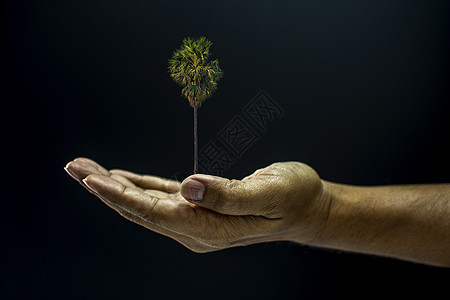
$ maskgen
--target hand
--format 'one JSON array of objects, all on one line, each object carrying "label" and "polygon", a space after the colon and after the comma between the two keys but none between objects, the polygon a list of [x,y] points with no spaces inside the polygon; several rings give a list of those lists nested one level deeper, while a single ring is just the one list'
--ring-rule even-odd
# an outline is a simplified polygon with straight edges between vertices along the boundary
[{"label": "hand", "polygon": [[196,174],[185,179],[183,183],[154,176],[142,175],[122,170],[107,170],[88,158],[78,158],[66,165],[65,170],[83,186],[124,217],[153,231],[171,237],[195,252],[208,252],[235,246],[246,245],[262,242],[286,240],[309,244],[319,235],[325,224],[330,204],[328,198],[324,196],[322,182],[314,170],[304,164],[296,162],[275,163],[257,171],[241,180],[230,180],[210,175]]}]

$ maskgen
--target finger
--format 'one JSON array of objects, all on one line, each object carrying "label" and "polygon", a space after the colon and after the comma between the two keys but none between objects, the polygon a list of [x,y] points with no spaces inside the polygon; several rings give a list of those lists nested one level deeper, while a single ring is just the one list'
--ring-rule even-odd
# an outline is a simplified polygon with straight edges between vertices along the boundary
[{"label": "finger", "polygon": [[83,180],[87,186],[91,188],[96,194],[105,199],[114,207],[117,207],[132,214],[127,216],[135,220],[142,219],[144,223],[154,229],[161,228],[166,230],[170,233],[186,236],[204,245],[209,246],[216,250],[220,248],[229,247],[233,243],[245,238],[251,237],[256,238],[262,237],[272,230],[276,224],[266,218],[254,216],[227,216],[190,204],[185,201],[158,198],[153,197],[138,189],[126,186],[106,176],[100,175],[90,175]]},{"label": "finger", "polygon": [[201,206],[226,215],[241,215],[266,216],[270,211],[270,202],[276,192],[269,180],[265,181],[255,178],[249,178],[244,181],[238,180],[231,180],[224,178],[209,175],[195,174],[185,179],[181,185],[180,192],[183,197],[196,205]]},{"label": "finger", "polygon": [[78,158],[73,161],[68,163],[65,168],[64,168],[69,175],[76,180],[85,188],[90,192],[95,194],[95,192],[87,186],[82,180],[91,174],[97,174],[107,176],[121,183],[126,186],[131,187],[135,187],[134,183],[133,183],[126,178],[119,175],[113,174],[108,171],[104,168],[95,162],[89,159],[85,158]]},{"label": "finger", "polygon": [[161,199],[147,194],[138,189],[126,186],[106,176],[91,174],[82,181],[93,190],[107,199],[112,203],[130,212],[131,213],[157,225],[161,225],[163,223],[166,225],[168,217],[174,212],[174,206],[170,199]]},{"label": "finger", "polygon": [[120,175],[128,179],[135,184],[140,187],[146,189],[150,189],[159,190],[170,193],[174,193],[179,191],[180,187],[180,182],[155,176],[143,175],[123,170],[115,169],[110,171],[111,173]]},{"label": "finger", "polygon": [[[119,182],[128,187],[132,187],[144,191],[142,188],[138,187],[131,181],[127,178],[120,175],[111,173],[92,160],[84,158],[78,158],[73,161],[67,164],[65,169],[71,176],[82,184],[86,188],[87,188],[85,184],[82,180],[91,174],[96,174],[108,176],[113,179]],[[160,197],[168,197],[168,193],[155,190],[146,190],[145,192],[151,196]],[[91,192],[93,190],[87,189]],[[128,172],[123,171],[127,174]]]},{"label": "finger", "polygon": [[[68,163],[64,169],[66,170],[68,174],[78,181],[87,189],[101,200],[108,206],[116,211],[125,218],[146,228],[155,232],[171,238],[182,244],[189,249],[196,252],[201,253],[214,251],[218,249],[205,244],[191,237],[162,228],[147,221],[114,204],[91,187],[86,185],[83,181],[83,179],[92,174],[108,176],[112,179],[127,187],[143,190],[135,186],[135,184],[126,178],[120,175],[111,173],[95,162],[86,158],[78,158],[73,161]],[[158,191],[146,190],[145,192],[153,196],[156,194],[160,196],[168,195],[169,194]]]},{"label": "finger", "polygon": [[83,158],[78,158],[66,164],[65,169],[68,174],[76,180],[80,181],[86,177],[91,174],[98,174],[105,175],[109,176],[111,174],[107,170],[95,162],[89,159]]},{"label": "finger", "polygon": [[110,173],[110,178],[115,180],[119,182],[125,186],[130,187],[136,188],[142,190],[142,191],[144,190],[136,186],[133,182],[132,182],[126,178],[120,175],[116,174],[115,174]]},{"label": "finger", "polygon": [[163,199],[168,198],[173,199],[176,194],[171,194],[157,190],[145,190],[137,186],[132,182],[126,178],[118,174],[116,174],[110,173],[110,174],[109,178],[113,179],[127,187],[132,187],[151,196],[161,198]]},{"label": "finger", "polygon": [[151,196],[159,198],[168,198],[173,199],[176,194],[168,193],[156,190],[150,190],[146,189],[148,190],[143,190],[143,192]]},{"label": "finger", "polygon": [[171,238],[175,240],[194,252],[202,253],[214,251],[218,250],[218,248],[212,247],[193,238],[180,234],[150,223],[143,219],[114,204],[94,190],[92,190],[93,195],[94,194],[108,206],[117,212],[126,219],[144,227],[152,231],[163,235]]},{"label": "finger", "polygon": [[99,174],[107,176],[111,175],[108,171],[95,162],[89,159],[85,158],[77,158],[66,165],[64,169],[68,174],[90,192],[92,192],[85,184],[82,180],[91,174]]},{"label": "finger", "polygon": [[109,173],[107,169],[106,169],[98,163],[93,160],[92,160],[88,158],[83,157],[79,157],[74,159],[75,162],[85,162],[90,164],[94,166],[98,169],[100,173],[105,174],[105,173]]}]

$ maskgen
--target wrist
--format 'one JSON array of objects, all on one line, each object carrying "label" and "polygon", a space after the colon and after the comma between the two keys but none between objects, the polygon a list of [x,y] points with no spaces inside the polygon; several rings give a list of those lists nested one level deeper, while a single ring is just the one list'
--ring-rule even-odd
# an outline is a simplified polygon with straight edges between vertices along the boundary
[{"label": "wrist", "polygon": [[339,199],[342,193],[343,185],[335,183],[324,180],[321,180],[322,184],[322,190],[320,196],[316,201],[320,204],[320,211],[319,218],[317,222],[317,229],[314,238],[308,242],[308,245],[315,246],[323,246],[327,243],[326,239],[329,233],[333,226],[331,223],[332,215],[331,217],[332,211],[336,205],[339,205]]},{"label": "wrist", "polygon": [[305,199],[308,198],[307,204],[296,208],[295,220],[291,226],[290,235],[292,241],[302,244],[313,246],[319,246],[321,242],[323,233],[327,229],[331,207],[332,207],[334,196],[338,189],[334,186],[335,184],[322,180],[317,176],[318,178],[315,182],[315,192],[307,195],[303,193],[297,197],[297,202],[305,202]]},{"label": "wrist", "polygon": [[320,246],[323,241],[323,237],[330,226],[329,222],[331,211],[333,204],[339,193],[340,186],[337,184],[323,180],[319,180],[321,181],[321,190],[314,202],[314,212],[313,217],[310,222],[314,225],[314,229],[310,239],[302,241],[303,243],[311,246]]}]

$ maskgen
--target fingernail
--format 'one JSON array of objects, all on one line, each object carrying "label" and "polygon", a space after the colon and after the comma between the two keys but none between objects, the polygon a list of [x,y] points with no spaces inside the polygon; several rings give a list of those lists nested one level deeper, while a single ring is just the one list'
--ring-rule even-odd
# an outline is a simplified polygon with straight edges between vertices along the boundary
[{"label": "fingernail", "polygon": [[74,174],[70,171],[68,167],[70,163],[68,163],[64,168],[64,169],[68,174],[68,175],[77,180],[78,180],[75,175],[76,174]]},{"label": "fingernail", "polygon": [[98,193],[96,189],[92,186],[88,184],[86,179],[83,179],[82,181],[87,188],[92,192],[94,193]]},{"label": "fingernail", "polygon": [[199,181],[192,179],[187,179],[187,180],[183,182],[181,188],[180,192],[183,197],[187,199],[198,201],[202,200],[204,194],[205,188],[205,184]]},{"label": "fingernail", "polygon": [[64,168],[64,169],[69,175],[73,175],[72,174],[70,171],[67,167],[66,165]]}]

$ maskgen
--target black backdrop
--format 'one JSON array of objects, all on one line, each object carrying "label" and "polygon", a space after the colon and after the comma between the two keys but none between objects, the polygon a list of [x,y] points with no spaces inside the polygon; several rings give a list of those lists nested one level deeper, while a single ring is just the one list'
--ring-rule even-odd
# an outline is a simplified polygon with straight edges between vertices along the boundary
[{"label": "black backdrop", "polygon": [[449,23],[450,2],[446,1],[174,1],[129,0],[27,1],[3,1],[1,60],[1,81],[3,172],[0,298],[29,299],[99,298],[104,299],[212,298],[319,299],[335,296],[400,295],[404,298],[422,292],[448,295],[449,270],[384,258],[312,248],[285,242],[254,245],[207,254],[195,254],[170,239],[160,236],[123,219],[79,186],[64,173],[63,166],[77,156],[87,156],[110,168],[120,168],[168,177],[192,170],[192,110],[180,95],[180,90],[167,75],[167,61],[185,36],[197,37],[204,35],[215,43],[211,49],[226,73],[217,92],[199,111],[200,148],[216,137],[218,133],[262,89],[285,111],[223,176],[238,179],[274,161],[297,160],[310,164],[324,179],[345,183],[367,185],[439,182],[450,182],[449,129]]}]

